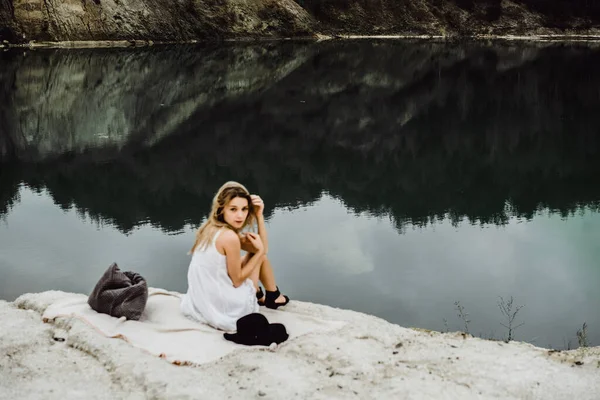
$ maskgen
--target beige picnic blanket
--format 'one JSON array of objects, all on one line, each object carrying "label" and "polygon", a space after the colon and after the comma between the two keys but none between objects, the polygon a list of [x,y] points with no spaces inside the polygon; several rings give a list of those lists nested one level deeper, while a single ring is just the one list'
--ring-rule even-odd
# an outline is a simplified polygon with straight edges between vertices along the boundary
[{"label": "beige picnic blanket", "polygon": [[[222,332],[207,325],[192,320],[184,316],[179,308],[181,294],[155,288],[150,288],[146,307],[139,321],[114,317],[94,311],[87,303],[87,296],[76,294],[60,300],[50,305],[43,314],[44,321],[50,321],[60,317],[78,317],[107,337],[123,339],[132,345],[176,364],[188,364],[197,365],[216,360],[236,350],[251,348],[225,340]],[[347,323],[340,321],[328,321],[297,313],[281,310],[272,310],[261,307],[260,312],[266,316],[270,323],[281,323],[285,325],[289,335],[288,342],[308,333],[329,331],[341,328]]]}]

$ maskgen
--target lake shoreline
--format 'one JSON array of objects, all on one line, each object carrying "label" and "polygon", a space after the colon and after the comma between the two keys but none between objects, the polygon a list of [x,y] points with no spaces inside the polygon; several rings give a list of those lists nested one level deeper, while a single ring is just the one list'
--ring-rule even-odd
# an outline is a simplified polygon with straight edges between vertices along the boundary
[{"label": "lake shoreline", "polygon": [[483,35],[461,36],[426,35],[336,35],[316,34],[312,36],[288,37],[260,37],[230,38],[218,40],[161,41],[145,40],[106,40],[66,41],[34,41],[26,43],[0,43],[0,48],[8,49],[13,48],[37,49],[46,48],[74,49],[87,48],[123,48],[201,44],[224,43],[245,43],[288,42],[292,41],[299,42],[310,42],[356,40],[410,40],[444,42],[467,42],[471,41],[478,42],[486,41],[535,42],[555,42],[559,43],[572,42],[600,43],[600,35],[585,35],[581,34],[565,35],[552,34],[542,35]]},{"label": "lake shoreline", "polygon": [[215,361],[197,367],[177,366],[130,346],[123,340],[104,337],[79,319],[60,318],[45,324],[40,316],[48,306],[70,294],[56,291],[22,295],[11,303],[0,301],[0,316],[5,322],[0,328],[0,345],[5,356],[0,359],[0,366],[8,379],[0,385],[0,397],[37,398],[58,399],[87,393],[87,398],[171,398],[176,397],[213,398],[246,398],[253,396],[268,398],[369,398],[414,397],[435,398],[450,393],[457,398],[506,399],[529,398],[560,399],[568,395],[591,400],[600,396],[600,381],[596,380],[600,365],[600,347],[565,351],[553,351],[518,342],[497,342],[476,338],[460,332],[443,333],[401,327],[370,315],[311,303],[295,302],[284,311],[349,323],[337,331],[315,333],[296,338],[271,349],[243,348]]}]

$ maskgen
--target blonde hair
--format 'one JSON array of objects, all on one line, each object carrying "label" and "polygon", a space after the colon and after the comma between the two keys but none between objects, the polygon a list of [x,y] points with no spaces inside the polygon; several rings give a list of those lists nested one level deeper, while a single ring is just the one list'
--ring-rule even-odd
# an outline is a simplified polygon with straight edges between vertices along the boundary
[{"label": "blonde hair", "polygon": [[[213,199],[211,212],[205,222],[201,225],[196,234],[195,242],[188,254],[192,254],[198,247],[204,250],[218,230],[224,228],[229,228],[238,233],[247,226],[251,226],[255,220],[254,210],[249,191],[240,183],[232,181],[228,181],[220,187]],[[236,197],[247,198],[249,211],[243,225],[239,230],[232,227],[224,220],[223,212],[225,207],[230,201]]]}]

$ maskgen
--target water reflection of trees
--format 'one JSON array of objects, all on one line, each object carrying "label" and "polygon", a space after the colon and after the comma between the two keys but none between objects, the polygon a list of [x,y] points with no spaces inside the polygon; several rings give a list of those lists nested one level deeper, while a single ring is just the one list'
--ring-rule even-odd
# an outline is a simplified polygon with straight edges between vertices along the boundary
[{"label": "water reflection of trees", "polygon": [[[20,180],[35,188],[47,188],[56,203],[64,208],[73,206],[99,220],[106,221],[126,232],[138,224],[151,223],[167,231],[178,231],[186,224],[195,224],[207,212],[214,190],[227,179],[238,179],[262,195],[272,207],[296,206],[317,200],[324,190],[341,199],[351,210],[391,215],[400,230],[405,223],[422,224],[448,217],[455,221],[465,218],[475,222],[502,224],[512,215],[530,218],[541,207],[566,216],[585,205],[597,209],[600,198],[599,117],[595,111],[600,105],[600,76],[595,72],[600,64],[600,53],[589,47],[532,47],[388,43],[299,45],[300,61],[296,61],[293,45],[275,59],[264,56],[252,60],[259,89],[243,90],[232,81],[220,81],[223,89],[217,100],[200,101],[192,89],[186,89],[184,103],[190,106],[185,117],[175,110],[156,118],[157,105],[148,101],[129,117],[138,121],[159,120],[162,131],[159,139],[145,140],[139,130],[129,135],[119,149],[107,147],[62,152],[43,158],[24,157],[10,179],[2,166],[2,209],[4,214],[15,199]],[[3,148],[21,146],[10,132],[2,135]],[[200,69],[208,61],[187,59],[187,70]],[[232,52],[218,52],[222,65],[232,64]],[[263,76],[279,71],[278,79],[267,84]],[[86,119],[80,113],[72,118]],[[136,58],[127,52],[130,62]],[[99,104],[100,111],[109,104]]]}]

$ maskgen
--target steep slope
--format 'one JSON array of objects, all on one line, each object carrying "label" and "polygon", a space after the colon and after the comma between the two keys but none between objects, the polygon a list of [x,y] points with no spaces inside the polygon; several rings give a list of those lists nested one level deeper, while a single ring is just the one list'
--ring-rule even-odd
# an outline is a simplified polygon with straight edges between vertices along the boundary
[{"label": "steep slope", "polygon": [[600,3],[583,0],[551,0],[347,0],[184,0],[175,2],[162,0],[0,0],[0,40],[28,42],[33,41],[91,41],[114,40],[169,41],[210,40],[232,38],[265,37],[303,37],[319,34],[333,34],[373,35],[382,34],[463,36],[480,35],[522,35],[539,34],[572,35],[577,34],[592,35],[600,33]]}]

